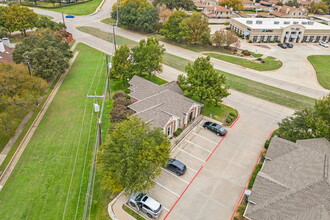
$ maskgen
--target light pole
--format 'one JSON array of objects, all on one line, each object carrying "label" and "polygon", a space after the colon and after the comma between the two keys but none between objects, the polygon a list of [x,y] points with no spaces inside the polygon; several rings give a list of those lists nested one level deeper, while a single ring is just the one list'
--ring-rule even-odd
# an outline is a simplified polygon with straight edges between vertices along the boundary
[{"label": "light pole", "polygon": [[31,72],[30,64],[29,59],[30,59],[28,55],[26,56],[27,60],[27,64],[29,73],[29,75],[32,75]]},{"label": "light pole", "polygon": [[98,142],[98,146],[101,146],[102,144],[101,123],[101,118],[99,118],[100,106],[99,107],[98,103],[94,103],[94,112],[96,113],[97,125],[97,130]]},{"label": "light pole", "polygon": [[109,62],[109,57],[110,56],[106,55],[106,59],[107,75],[107,79],[108,81],[107,86],[107,90],[109,97],[110,100],[111,98],[111,94],[110,79],[111,74],[112,62],[112,57],[111,55],[110,60]]},{"label": "light pole", "polygon": [[63,11],[62,13],[62,18],[64,26],[66,27],[64,17]]}]

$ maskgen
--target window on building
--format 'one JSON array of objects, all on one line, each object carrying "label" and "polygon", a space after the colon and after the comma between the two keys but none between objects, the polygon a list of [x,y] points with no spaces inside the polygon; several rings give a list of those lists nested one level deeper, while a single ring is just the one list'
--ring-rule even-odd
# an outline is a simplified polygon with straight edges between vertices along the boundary
[{"label": "window on building", "polygon": [[256,24],[262,24],[262,21],[258,20],[257,19]]},{"label": "window on building", "polygon": [[314,38],[314,36],[310,36],[309,42],[313,42]]},{"label": "window on building", "polygon": [[321,37],[319,36],[316,37],[316,42],[319,42]]},{"label": "window on building", "polygon": [[275,36],[274,39],[275,42],[277,42],[279,37],[277,36]]},{"label": "window on building", "polygon": [[267,42],[271,41],[271,37],[273,36],[267,36]]},{"label": "window on building", "polygon": [[326,42],[327,36],[323,36],[322,39],[322,41]]},{"label": "window on building", "polygon": [[261,36],[260,39],[261,42],[265,42],[264,41],[265,36]]},{"label": "window on building", "polygon": [[307,36],[304,36],[302,40],[302,42],[306,42],[307,40]]},{"label": "window on building", "polygon": [[284,21],[284,24],[290,24],[290,21]]},{"label": "window on building", "polygon": [[279,24],[279,21],[274,21],[274,24]]},{"label": "window on building", "polygon": [[253,42],[257,42],[258,36],[254,36],[253,38]]},{"label": "window on building", "polygon": [[167,135],[171,135],[171,126],[168,126],[167,129]]}]

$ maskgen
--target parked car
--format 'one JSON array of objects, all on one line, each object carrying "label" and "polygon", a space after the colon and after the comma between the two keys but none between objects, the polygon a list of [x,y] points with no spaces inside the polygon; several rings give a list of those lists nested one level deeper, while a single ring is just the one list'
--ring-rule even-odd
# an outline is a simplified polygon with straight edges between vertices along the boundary
[{"label": "parked car", "polygon": [[227,134],[227,130],[223,127],[220,125],[216,123],[210,122],[205,122],[203,126],[204,128],[212,131],[218,135],[225,136]]},{"label": "parked car", "polygon": [[141,211],[145,213],[149,218],[158,218],[163,208],[161,204],[159,202],[152,198],[148,195],[141,192],[136,192],[138,193],[132,193],[129,198],[129,202],[128,200],[129,205],[136,209]]},{"label": "parked car", "polygon": [[69,18],[74,18],[76,16],[72,15],[67,15],[64,17]]},{"label": "parked car", "polygon": [[287,49],[287,45],[283,43],[279,43],[278,46],[284,49]]},{"label": "parked car", "polygon": [[329,44],[323,41],[319,41],[319,45],[320,45],[327,48],[329,47]]},{"label": "parked car", "polygon": [[186,168],[185,164],[184,164],[178,160],[174,159],[169,159],[168,163],[166,168],[169,170],[170,170],[175,173],[179,176],[183,175],[184,174],[185,174],[187,168]]},{"label": "parked car", "polygon": [[293,44],[291,43],[285,43],[288,49],[289,48],[293,48]]}]

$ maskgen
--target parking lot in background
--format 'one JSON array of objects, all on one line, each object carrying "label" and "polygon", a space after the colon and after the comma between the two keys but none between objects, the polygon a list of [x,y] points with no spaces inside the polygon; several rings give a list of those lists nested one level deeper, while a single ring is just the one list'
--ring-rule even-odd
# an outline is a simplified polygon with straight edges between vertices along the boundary
[{"label": "parking lot in background", "polygon": [[201,168],[206,162],[209,157],[220,141],[223,137],[219,136],[201,126],[209,119],[205,118],[197,125],[189,133],[174,149],[171,154],[171,158],[174,158],[180,161],[186,165],[187,169],[186,173],[184,175],[180,176],[166,169],[162,169],[162,173],[155,181],[156,183],[154,188],[148,192],[150,196],[160,202],[163,206],[163,211],[159,218],[159,219],[163,219],[185,190]]}]

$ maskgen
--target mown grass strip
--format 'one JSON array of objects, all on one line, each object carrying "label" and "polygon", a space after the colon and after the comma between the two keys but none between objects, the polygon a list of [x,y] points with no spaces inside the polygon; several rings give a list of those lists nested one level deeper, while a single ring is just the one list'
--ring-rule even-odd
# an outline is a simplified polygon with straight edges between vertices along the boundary
[{"label": "mown grass strip", "polygon": [[214,58],[238,65],[248,68],[260,71],[266,71],[279,69],[283,64],[282,62],[273,57],[270,57],[270,56],[263,59],[264,63],[261,63],[257,61],[248,60],[248,59],[231,56],[223,55],[224,54],[208,53],[204,53],[204,54]]},{"label": "mown grass strip", "polygon": [[145,218],[140,215],[132,210],[132,209],[127,206],[128,205],[123,204],[122,209],[123,207],[123,210],[133,217],[138,220],[145,220]]},{"label": "mown grass strip", "polygon": [[320,85],[326,89],[330,90],[330,55],[314,55],[306,57],[313,66],[316,72],[317,78]]}]

